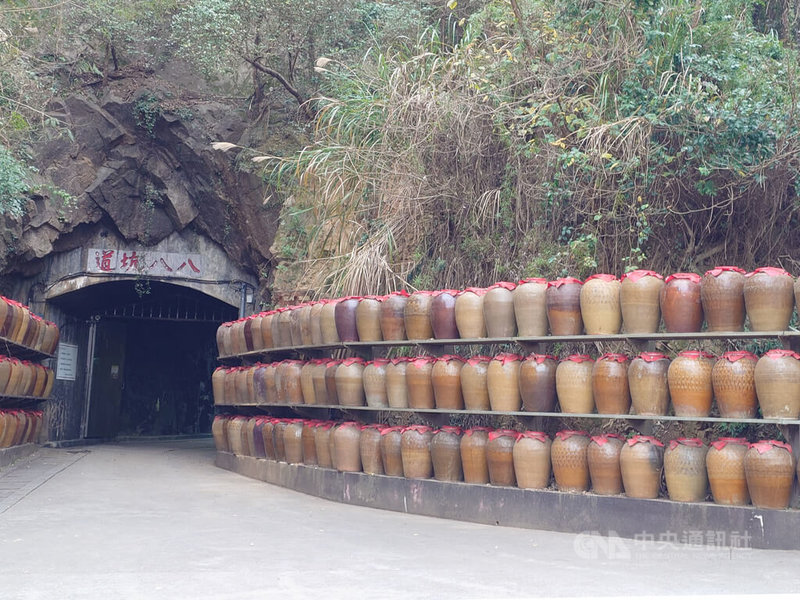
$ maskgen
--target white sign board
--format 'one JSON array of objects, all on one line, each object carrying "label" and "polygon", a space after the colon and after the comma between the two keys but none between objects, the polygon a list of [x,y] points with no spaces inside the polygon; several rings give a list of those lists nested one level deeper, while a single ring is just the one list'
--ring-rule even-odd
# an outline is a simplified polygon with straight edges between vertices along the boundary
[{"label": "white sign board", "polygon": [[61,380],[75,381],[77,372],[78,352],[78,346],[61,342],[58,347],[56,371],[56,379]]},{"label": "white sign board", "polygon": [[102,273],[136,275],[182,278],[203,278],[203,255],[193,253],[172,253],[134,250],[98,249],[91,248],[88,252],[86,270],[91,273]]}]

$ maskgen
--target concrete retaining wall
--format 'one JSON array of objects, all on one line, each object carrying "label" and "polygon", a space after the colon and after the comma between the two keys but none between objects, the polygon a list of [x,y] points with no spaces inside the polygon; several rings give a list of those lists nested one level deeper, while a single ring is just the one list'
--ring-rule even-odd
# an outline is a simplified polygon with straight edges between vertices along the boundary
[{"label": "concrete retaining wall", "polygon": [[23,458],[31,455],[37,451],[39,447],[35,444],[30,443],[28,444],[24,444],[0,449],[0,469],[4,468]]}]

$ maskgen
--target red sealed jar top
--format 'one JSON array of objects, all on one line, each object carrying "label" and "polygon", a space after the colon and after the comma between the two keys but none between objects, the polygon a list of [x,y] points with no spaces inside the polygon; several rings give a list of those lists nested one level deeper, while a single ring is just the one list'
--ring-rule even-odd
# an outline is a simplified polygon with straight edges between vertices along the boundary
[{"label": "red sealed jar top", "polygon": [[524,431],[519,434],[519,438],[527,438],[534,439],[541,442],[545,442],[549,440],[549,439],[546,433],[539,431]]},{"label": "red sealed jar top", "polygon": [[696,350],[685,350],[678,353],[678,356],[688,358],[693,360],[697,360],[701,358],[712,359],[717,358],[712,354],[704,351]]},{"label": "red sealed jar top", "polygon": [[488,356],[482,355],[471,356],[466,362],[470,365],[473,366],[483,363],[489,363],[493,358]]},{"label": "red sealed jar top", "polygon": [[598,445],[601,446],[605,445],[609,440],[611,438],[622,440],[624,440],[623,436],[613,433],[609,433],[607,434],[603,434],[599,435],[591,436],[591,440]]},{"label": "red sealed jar top", "polygon": [[454,361],[465,362],[465,360],[462,356],[456,355],[444,355],[435,358],[435,362],[445,362]]},{"label": "red sealed jar top", "polygon": [[615,275],[602,273],[600,274],[595,274],[587,278],[584,283],[592,280],[597,279],[608,282],[617,281],[619,280]]},{"label": "red sealed jar top", "polygon": [[360,427],[362,431],[368,429],[374,429],[380,431],[383,425],[379,424],[364,424],[360,426]]},{"label": "red sealed jar top", "polygon": [[704,442],[699,438],[683,438],[677,438],[670,441],[669,448],[673,450],[679,445],[694,447],[702,447]]},{"label": "red sealed jar top", "polygon": [[446,433],[460,436],[462,433],[461,427],[455,426],[442,426],[437,430],[433,433]]},{"label": "red sealed jar top", "polygon": [[457,293],[459,296],[469,292],[478,296],[484,296],[488,290],[488,288],[469,287]]},{"label": "red sealed jar top", "polygon": [[576,363],[589,362],[594,362],[594,359],[591,358],[591,356],[584,354],[573,354],[564,358],[563,361],[576,362]]},{"label": "red sealed jar top", "polygon": [[667,356],[661,353],[655,352],[642,352],[636,357],[646,362],[655,362],[659,360],[664,360],[664,359],[668,360]]},{"label": "red sealed jar top", "polygon": [[628,445],[632,446],[639,443],[650,443],[660,447],[664,447],[664,444],[659,440],[654,437],[650,436],[640,435],[636,435],[631,438],[627,440]]},{"label": "red sealed jar top", "polygon": [[222,327],[230,328],[231,327],[234,325],[234,321],[230,321],[222,324]]},{"label": "red sealed jar top", "polygon": [[471,436],[473,433],[478,432],[490,432],[492,429],[488,427],[484,427],[478,426],[480,427],[473,427],[468,429],[464,431],[464,435],[467,436]]},{"label": "red sealed jar top", "polygon": [[751,272],[746,274],[745,277],[749,278],[756,274],[765,274],[772,277],[785,276],[792,277],[791,274],[783,269],[776,267],[771,267],[762,267],[758,268]]},{"label": "red sealed jar top", "polygon": [[403,427],[399,426],[390,426],[386,427],[381,427],[379,430],[382,436],[387,434],[395,431],[400,432],[402,431]]},{"label": "red sealed jar top", "polygon": [[435,357],[423,356],[415,357],[413,360],[409,361],[410,364],[418,368],[420,368],[426,365],[430,364],[435,361]]},{"label": "red sealed jar top", "polygon": [[380,302],[381,301],[385,298],[384,296],[374,295],[366,295],[359,298],[360,301],[364,301],[369,300]]},{"label": "red sealed jar top", "polygon": [[528,283],[543,284],[547,285],[547,279],[540,277],[532,277],[528,278],[524,278],[520,280],[517,285],[519,286]]},{"label": "red sealed jar top", "polygon": [[745,270],[734,266],[717,266],[712,269],[706,271],[705,275],[708,276],[718,277],[720,275],[724,272],[733,272],[743,274],[745,274]]},{"label": "red sealed jar top", "polygon": [[345,366],[351,366],[355,364],[365,365],[364,359],[357,357],[351,357],[342,359],[341,364]]},{"label": "red sealed jar top", "polygon": [[771,349],[762,356],[774,359],[785,357],[790,357],[795,359],[800,360],[800,355],[790,350],[784,349]]},{"label": "red sealed jar top", "polygon": [[730,362],[736,362],[743,359],[756,360],[759,358],[756,355],[748,351],[730,351],[724,353],[721,357],[721,359],[726,360]]},{"label": "red sealed jar top", "polygon": [[432,432],[433,428],[428,426],[418,425],[411,425],[403,428],[403,432],[408,431],[412,431],[422,433]]},{"label": "red sealed jar top", "polygon": [[723,437],[709,444],[713,447],[718,450],[722,450],[726,445],[731,444],[741,445],[749,447],[749,442],[744,438]]},{"label": "red sealed jar top", "polygon": [[792,449],[791,445],[787,443],[774,440],[760,440],[760,441],[750,444],[750,448],[755,448],[760,455],[768,451],[774,447],[781,448],[788,451],[791,455]]},{"label": "red sealed jar top", "polygon": [[377,358],[370,361],[366,362],[366,366],[373,365],[377,367],[384,367],[390,363],[391,362],[389,359],[383,358]]},{"label": "red sealed jar top", "polygon": [[512,282],[508,282],[502,281],[504,282],[497,282],[487,288],[489,290],[500,288],[506,289],[507,290],[512,291],[516,288],[516,284]]},{"label": "red sealed jar top", "polygon": [[432,295],[435,297],[446,294],[451,296],[452,297],[458,296],[459,290],[447,289],[441,289],[443,290],[438,290],[433,292]]},{"label": "red sealed jar top", "polygon": [[491,441],[501,437],[512,437],[516,440],[520,437],[520,433],[514,430],[506,429],[498,429],[490,432],[487,438]]},{"label": "red sealed jar top", "polygon": [[550,281],[549,280],[547,284],[548,288],[551,287],[559,288],[567,284],[575,284],[582,285],[582,281],[576,278],[570,277],[565,277],[556,280]]},{"label": "red sealed jar top", "polygon": [[598,361],[605,360],[621,363],[627,362],[629,359],[628,355],[617,353],[605,353],[597,359]]},{"label": "red sealed jar top", "polygon": [[523,358],[527,361],[532,361],[537,364],[541,364],[548,360],[556,361],[558,360],[555,356],[551,355],[543,354],[535,354],[535,353]]},{"label": "red sealed jar top", "polygon": [[414,359],[410,357],[396,357],[391,359],[391,363],[394,365],[411,362]]},{"label": "red sealed jar top", "polygon": [[409,296],[409,292],[405,290],[398,290],[388,294],[386,297],[393,296],[398,296],[407,297]]},{"label": "red sealed jar top", "polygon": [[340,428],[349,427],[354,427],[359,429],[363,426],[359,423],[354,421],[348,421],[346,422],[342,422],[339,426]]},{"label": "red sealed jar top", "polygon": [[622,275],[621,280],[629,279],[630,281],[634,283],[643,278],[647,276],[658,278],[663,280],[663,276],[655,271],[642,269],[637,269]]},{"label": "red sealed jar top", "polygon": [[576,436],[588,436],[588,433],[585,431],[567,430],[563,430],[556,433],[556,437],[561,440],[565,440],[571,437]]},{"label": "red sealed jar top", "polygon": [[519,355],[511,353],[501,353],[494,356],[492,360],[499,361],[503,366],[510,362],[514,362],[522,360],[522,357]]},{"label": "red sealed jar top", "polygon": [[674,273],[668,277],[667,276],[666,282],[668,283],[674,279],[681,279],[695,283],[699,283],[702,278],[696,273]]},{"label": "red sealed jar top", "polygon": [[412,293],[411,296],[433,296],[434,292],[433,291],[423,290],[419,290]]},{"label": "red sealed jar top", "polygon": [[348,296],[337,299],[340,304],[341,303],[352,301],[358,302],[359,301],[363,299],[363,296]]}]

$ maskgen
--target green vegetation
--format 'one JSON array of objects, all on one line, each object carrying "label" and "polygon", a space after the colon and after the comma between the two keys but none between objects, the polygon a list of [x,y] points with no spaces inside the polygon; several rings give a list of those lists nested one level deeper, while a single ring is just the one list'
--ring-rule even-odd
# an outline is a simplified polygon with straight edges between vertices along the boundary
[{"label": "green vegetation", "polygon": [[4,146],[0,145],[0,215],[7,214],[18,217],[22,215],[26,200],[25,195],[29,187],[27,177],[26,168],[17,160],[12,155]]},{"label": "green vegetation", "polygon": [[309,257],[300,287],[335,293],[389,289],[417,282],[430,286],[481,284],[528,275],[585,275],[597,271],[621,272],[642,266],[663,270],[698,269],[721,262],[749,267],[778,262],[791,269],[797,236],[800,151],[798,140],[798,57],[790,39],[781,39],[769,26],[762,4],[743,0],[622,2],[556,0],[508,2],[496,0],[465,20],[457,42],[431,28],[415,42],[373,49],[359,66],[323,61],[324,89],[313,144],[296,156],[273,164],[272,180],[297,185],[293,193],[300,206],[313,209]]}]

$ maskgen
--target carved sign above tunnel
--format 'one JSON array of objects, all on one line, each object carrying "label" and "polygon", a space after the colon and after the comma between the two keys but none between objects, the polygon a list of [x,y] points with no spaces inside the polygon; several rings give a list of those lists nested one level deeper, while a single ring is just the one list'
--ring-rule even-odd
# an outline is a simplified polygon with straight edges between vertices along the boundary
[{"label": "carved sign above tunnel", "polygon": [[86,269],[88,273],[113,273],[120,274],[186,278],[187,277],[203,277],[204,263],[202,255],[197,253],[176,253],[127,249],[100,249],[92,248],[88,250]]}]

